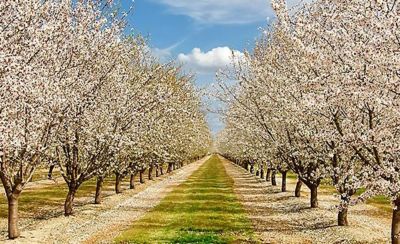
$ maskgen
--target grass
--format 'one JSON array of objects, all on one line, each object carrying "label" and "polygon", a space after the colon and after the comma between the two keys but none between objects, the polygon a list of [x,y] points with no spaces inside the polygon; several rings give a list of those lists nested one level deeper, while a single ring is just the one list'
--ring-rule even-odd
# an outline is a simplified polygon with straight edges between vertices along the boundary
[{"label": "grass", "polygon": [[[381,195],[378,195],[371,198],[367,199],[366,203],[374,206],[379,208],[387,213],[392,213],[393,209],[393,208],[389,199],[385,196]],[[365,192],[365,189],[361,189],[355,194],[358,196]]]},{"label": "grass", "polygon": [[[49,168],[40,168],[36,170],[32,177],[31,182],[34,182],[43,180],[47,180],[48,178],[48,174]],[[56,168],[53,171],[52,176],[53,178],[57,178],[61,177],[61,175],[60,171]]]},{"label": "grass", "polygon": [[[38,188],[23,190],[19,200],[19,213],[21,217],[39,218],[47,218],[54,214],[54,210],[59,210],[60,214],[62,214],[63,206],[68,190],[67,185],[61,177],[57,183],[52,185]],[[94,197],[96,186],[96,179],[92,179],[82,184],[82,185],[78,190],[76,196],[76,201],[81,197]],[[0,197],[0,218],[7,218],[8,210],[7,200],[4,195]],[[103,186],[103,192],[108,191],[114,191],[115,177],[112,176],[105,179]],[[35,181],[46,179],[47,175],[47,172],[35,174]],[[127,176],[122,186],[127,189],[129,185],[128,182],[129,180]],[[55,170],[54,177],[60,176],[60,173]],[[139,184],[137,175],[136,180],[136,184]]]},{"label": "grass", "polygon": [[222,163],[218,157],[214,155],[189,177],[187,181],[176,187],[152,210],[141,219],[133,223],[131,227],[120,235],[115,241],[119,243],[238,243],[255,242],[251,223],[248,219],[242,206],[233,190],[233,180],[228,176]]}]

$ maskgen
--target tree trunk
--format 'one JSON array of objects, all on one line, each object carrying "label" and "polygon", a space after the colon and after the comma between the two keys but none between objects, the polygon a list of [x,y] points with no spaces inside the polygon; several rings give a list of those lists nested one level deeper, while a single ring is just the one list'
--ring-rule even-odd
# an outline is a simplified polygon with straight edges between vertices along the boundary
[{"label": "tree trunk", "polygon": [[391,236],[392,244],[400,244],[400,198],[397,198],[394,202],[395,208],[393,209],[392,220]]},{"label": "tree trunk", "polygon": [[272,170],[271,175],[271,182],[273,186],[276,186],[277,185],[276,178],[276,171],[274,170]]},{"label": "tree trunk", "polygon": [[156,177],[158,178],[160,176],[159,171],[159,167],[157,165],[156,170]]},{"label": "tree trunk", "polygon": [[163,168],[163,166],[160,166],[160,174],[161,176],[164,175]]},{"label": "tree trunk", "polygon": [[167,173],[171,173],[173,169],[173,167],[172,163],[168,163],[168,166]]},{"label": "tree trunk", "polygon": [[135,189],[135,174],[131,174],[130,179],[130,189]]},{"label": "tree trunk", "polygon": [[104,178],[102,177],[97,177],[96,187],[95,198],[95,204],[100,204],[102,199],[102,188],[104,180]]},{"label": "tree trunk", "polygon": [[77,189],[73,187],[69,187],[69,190],[65,201],[64,208],[64,214],[65,216],[69,216],[73,214],[73,203],[76,192]]},{"label": "tree trunk", "polygon": [[295,193],[295,197],[299,197],[301,196],[301,192],[302,182],[300,179],[298,179],[296,184]]},{"label": "tree trunk", "polygon": [[338,215],[338,225],[341,226],[347,226],[349,225],[347,217],[348,209],[349,208],[341,208],[343,209],[339,210]]},{"label": "tree trunk", "polygon": [[318,206],[318,202],[317,195],[318,195],[317,193],[318,187],[314,185],[311,185],[311,187],[309,187],[311,192],[310,200],[311,208],[317,208]]},{"label": "tree trunk", "polygon": [[282,181],[281,190],[282,192],[286,192],[286,185],[287,187],[286,181],[287,175],[287,171],[284,171],[280,174],[282,174]]},{"label": "tree trunk", "polygon": [[8,198],[8,235],[9,239],[14,239],[19,237],[20,235],[20,233],[18,227],[19,216],[18,215],[18,201],[19,195],[15,194],[13,194],[9,197]]},{"label": "tree trunk", "polygon": [[144,177],[144,170],[143,170],[139,172],[140,182],[142,184],[144,184],[145,183],[144,179],[143,175]]},{"label": "tree trunk", "polygon": [[260,174],[260,178],[263,179],[264,179],[264,169],[261,169]]},{"label": "tree trunk", "polygon": [[117,173],[114,175],[116,176],[115,181],[115,190],[116,194],[118,194],[122,193],[121,184],[123,178],[121,174]]},{"label": "tree trunk", "polygon": [[267,182],[271,181],[271,169],[268,168],[267,170],[266,177],[266,181],[269,181]]},{"label": "tree trunk", "polygon": [[153,180],[152,171],[153,173],[153,166],[151,166],[148,170],[148,178],[149,180]]},{"label": "tree trunk", "polygon": [[48,178],[49,180],[53,179],[52,176],[52,175],[55,165],[53,164],[54,165],[50,165],[49,171],[48,174]]},{"label": "tree trunk", "polygon": [[258,177],[260,175],[260,171],[258,169],[256,172],[256,176]]},{"label": "tree trunk", "polygon": [[250,171],[251,174],[254,174],[254,166],[255,165],[251,164]]}]

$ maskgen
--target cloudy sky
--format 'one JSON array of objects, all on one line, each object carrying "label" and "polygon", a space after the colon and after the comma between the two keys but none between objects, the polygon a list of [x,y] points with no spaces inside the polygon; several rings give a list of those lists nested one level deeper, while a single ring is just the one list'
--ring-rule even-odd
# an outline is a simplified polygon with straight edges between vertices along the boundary
[{"label": "cloudy sky", "polygon": [[[224,68],[230,64],[230,57],[233,50],[237,56],[246,49],[251,49],[254,41],[260,33],[259,28],[267,25],[274,17],[269,0],[135,0],[134,5],[134,12],[129,18],[130,25],[137,32],[149,37],[151,47],[154,54],[164,61],[175,60],[185,65],[187,69],[197,74],[196,85],[202,88],[208,86],[214,82],[215,72],[220,68]],[[216,115],[209,113],[208,120],[214,133],[220,130],[223,126]],[[292,4],[300,0],[291,0]]]}]

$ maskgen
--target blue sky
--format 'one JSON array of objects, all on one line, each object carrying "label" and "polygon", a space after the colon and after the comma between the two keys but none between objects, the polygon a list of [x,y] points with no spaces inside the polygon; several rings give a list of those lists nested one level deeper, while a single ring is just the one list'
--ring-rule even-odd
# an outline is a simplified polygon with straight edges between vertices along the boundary
[{"label": "blue sky", "polygon": [[[214,77],[216,71],[229,65],[231,50],[235,50],[239,53],[246,49],[251,49],[254,42],[260,32],[260,27],[265,27],[270,19],[274,17],[269,1],[265,0],[135,0],[134,5],[134,11],[127,19],[135,32],[149,37],[149,44],[153,51],[162,61],[175,60],[185,65],[186,69],[196,73],[196,86],[204,88],[215,82]],[[217,115],[209,113],[208,118],[211,130],[215,133],[223,127]],[[125,7],[132,4],[131,1],[122,0]]]}]

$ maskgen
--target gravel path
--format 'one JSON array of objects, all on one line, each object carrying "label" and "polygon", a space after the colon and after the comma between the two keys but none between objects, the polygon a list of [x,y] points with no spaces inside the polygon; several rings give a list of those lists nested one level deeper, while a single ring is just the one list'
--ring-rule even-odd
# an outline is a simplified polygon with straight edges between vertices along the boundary
[{"label": "gravel path", "polygon": [[4,241],[7,243],[110,243],[120,232],[129,227],[132,222],[138,219],[155,206],[171,191],[174,186],[178,185],[184,181],[208,159],[208,157],[188,165],[174,172],[171,176],[167,176],[150,184],[146,184],[146,188],[132,191],[125,191],[123,194],[106,197],[101,205],[89,204],[75,208],[75,216],[69,217],[62,217],[52,218],[48,220],[39,221],[37,225],[29,229],[23,229],[20,238],[15,241],[4,240],[4,236],[0,241]]},{"label": "gravel path", "polygon": [[243,169],[225,160],[223,160],[226,169],[228,173],[234,180],[235,191],[239,196],[243,203],[253,224],[254,228],[260,239],[261,243],[390,243],[390,215],[387,213],[373,206],[365,204],[360,204],[350,208],[348,217],[351,226],[345,227],[338,227],[336,224],[336,209],[332,208],[337,202],[334,196],[330,193],[321,190],[319,194],[319,203],[320,207],[317,209],[309,209],[308,189],[303,187],[302,197],[298,198],[292,196],[295,188],[295,181],[288,178],[288,192],[284,193],[280,192],[280,179],[278,178],[278,187],[273,187],[268,183],[250,174]]}]

